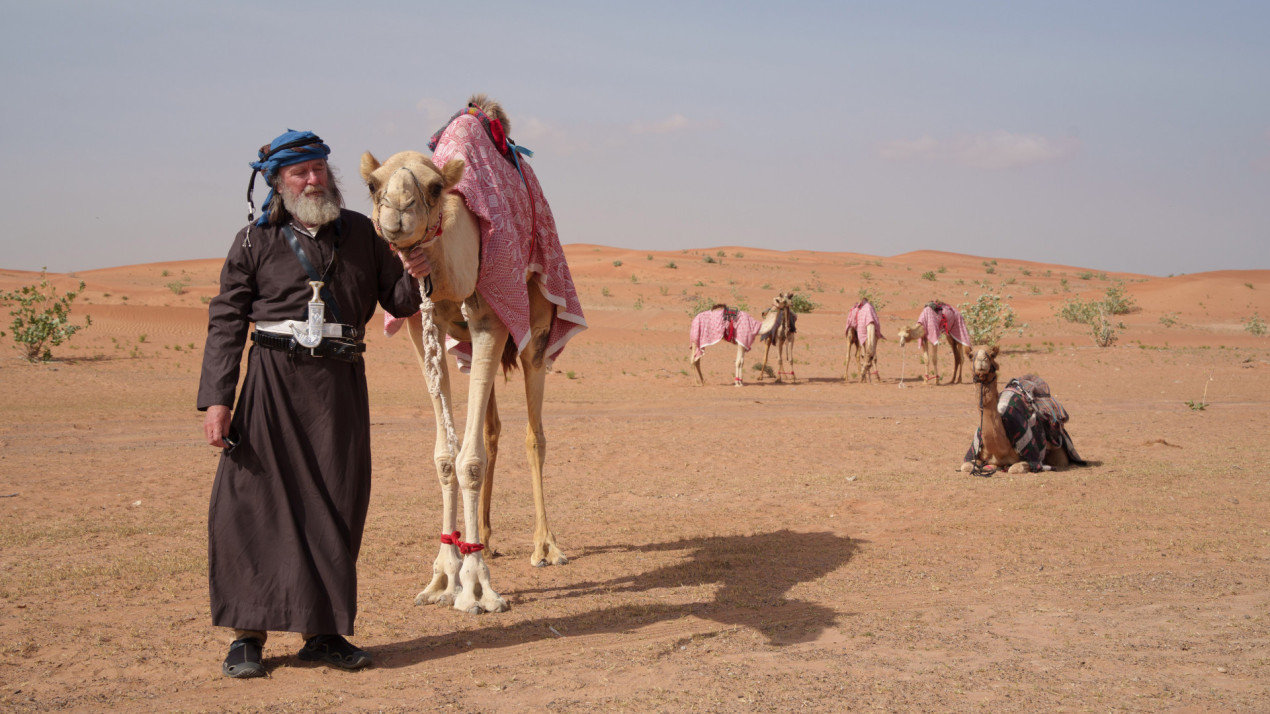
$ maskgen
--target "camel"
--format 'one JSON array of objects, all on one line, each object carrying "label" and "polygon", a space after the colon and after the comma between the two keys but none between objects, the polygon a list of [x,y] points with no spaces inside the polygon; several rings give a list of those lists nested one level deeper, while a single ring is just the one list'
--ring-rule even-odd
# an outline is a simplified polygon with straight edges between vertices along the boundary
[{"label": "camel", "polygon": [[962,472],[989,475],[997,468],[1006,468],[1012,474],[1061,469],[1086,463],[1077,453],[1064,425],[1068,418],[1067,412],[1050,394],[1048,385],[1038,376],[1030,375],[1010,380],[1004,391],[998,388],[998,346],[972,348],[970,357],[973,379],[979,386],[980,426],[960,468]]},{"label": "camel", "polygon": [[[535,508],[534,546],[529,561],[535,566],[567,563],[547,520],[543,482],[546,443],[542,415],[546,372],[568,338],[586,326],[546,201],[531,168],[516,153],[506,115],[498,104],[479,94],[432,139],[433,159],[414,151],[398,152],[382,163],[368,152],[362,156],[360,172],[369,189],[375,230],[398,251],[425,250],[432,271],[422,283],[423,310],[405,321],[420,364],[428,383],[437,425],[434,460],[442,492],[442,535],[430,582],[414,601],[447,605],[474,614],[505,611],[508,605],[493,588],[482,550],[491,545],[490,506],[501,425],[494,390],[495,373],[501,365],[505,374],[518,361],[523,373],[528,416],[526,444]],[[460,434],[454,429],[447,362],[440,348],[441,334],[470,345],[470,380],[465,424]],[[501,213],[491,217],[481,192],[491,185],[498,188]],[[456,529],[456,499],[461,493],[463,532]],[[461,347],[454,349],[462,370],[467,356]]]},{"label": "camel", "polygon": [[878,340],[884,338],[877,313],[870,301],[866,297],[850,309],[846,323],[845,332],[848,343],[848,351],[844,369],[844,382],[849,381],[850,367],[854,356],[859,372],[859,382],[864,383],[876,378],[881,381],[876,365],[876,351]]},{"label": "camel", "polygon": [[963,357],[968,354],[970,343],[969,333],[959,312],[950,305],[937,301],[933,301],[925,306],[920,315],[916,324],[903,326],[898,331],[899,343],[902,349],[908,341],[916,337],[923,352],[922,360],[925,367],[924,378],[925,384],[939,384],[940,380],[937,358],[937,348],[940,337],[948,335],[954,363],[953,374],[948,383],[961,383]]},{"label": "camel", "polygon": [[750,350],[761,324],[743,310],[729,308],[723,304],[716,304],[695,316],[690,327],[690,338],[691,348],[690,363],[694,371],[694,386],[704,386],[704,379],[700,362],[705,348],[718,342],[723,341],[735,344],[737,348],[734,373],[734,386],[743,386],[743,372],[744,354]]},{"label": "camel", "polygon": [[[767,343],[762,369],[759,378],[761,382],[768,371],[768,356],[773,345],[777,347],[778,359],[778,369],[775,381],[780,384],[787,373],[792,381],[796,381],[792,351],[796,333],[796,316],[792,308],[793,293],[782,293],[774,299],[770,307],[762,313],[764,317],[759,333],[759,338]],[[789,363],[789,372],[784,372],[784,364],[787,359]]]}]

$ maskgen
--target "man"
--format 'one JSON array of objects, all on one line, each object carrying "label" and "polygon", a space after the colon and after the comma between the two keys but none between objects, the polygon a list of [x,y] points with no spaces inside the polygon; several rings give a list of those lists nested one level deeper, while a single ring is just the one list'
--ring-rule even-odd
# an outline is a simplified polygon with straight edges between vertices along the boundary
[{"label": "man", "polygon": [[[311,132],[288,131],[260,149],[251,178],[260,171],[271,188],[258,221],[250,222],[235,238],[221,273],[219,294],[210,304],[208,330],[197,405],[205,413],[205,434],[208,444],[224,449],[214,481],[209,512],[209,583],[213,624],[233,628],[235,637],[222,668],[224,675],[237,678],[265,676],[261,653],[269,630],[303,633],[299,658],[354,670],[370,665],[371,656],[344,638],[353,634],[356,611],[356,565],[370,496],[371,468],[368,399],[361,338],[378,304],[394,314],[410,314],[420,307],[417,278],[429,273],[425,258],[395,257],[364,215],[341,209],[342,197],[326,162],[330,148]],[[245,380],[232,415],[242,350],[254,322]],[[321,281],[322,319],[310,320],[314,296],[310,281]]]}]

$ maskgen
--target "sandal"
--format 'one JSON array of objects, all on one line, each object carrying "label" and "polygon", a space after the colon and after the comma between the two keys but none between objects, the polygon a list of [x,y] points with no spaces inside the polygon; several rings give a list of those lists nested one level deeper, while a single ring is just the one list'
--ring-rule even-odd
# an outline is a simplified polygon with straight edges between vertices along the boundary
[{"label": "sandal", "polygon": [[262,652],[263,644],[259,639],[247,637],[236,640],[231,644],[229,652],[221,667],[224,675],[233,678],[250,678],[266,676],[266,672],[262,664]]},{"label": "sandal", "polygon": [[307,640],[304,646],[299,652],[299,659],[306,661],[321,662],[348,670],[357,670],[369,666],[372,662],[371,654],[356,647],[347,641],[342,635],[317,635]]}]

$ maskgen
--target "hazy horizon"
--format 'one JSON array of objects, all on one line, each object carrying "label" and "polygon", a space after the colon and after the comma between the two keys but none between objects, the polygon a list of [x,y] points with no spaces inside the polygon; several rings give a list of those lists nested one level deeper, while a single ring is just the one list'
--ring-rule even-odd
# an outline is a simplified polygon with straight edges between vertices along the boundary
[{"label": "hazy horizon", "polygon": [[416,149],[475,91],[500,99],[512,117],[512,136],[537,153],[534,160],[564,242],[661,251],[719,246],[863,253],[883,257],[927,249],[1154,275],[1270,267],[1270,100],[1263,77],[1270,64],[1270,6],[1260,3],[976,3],[967,7],[931,2],[850,5],[732,3],[725,12],[703,4],[651,2],[628,8],[565,3],[422,6],[392,2],[359,9],[341,3],[176,5],[158,2],[4,2],[0,152],[5,168],[0,199],[9,219],[0,268],[62,272],[223,256],[246,217],[245,190],[256,148],[288,128],[315,130],[329,143],[350,209],[369,211],[357,170],[360,154]]}]

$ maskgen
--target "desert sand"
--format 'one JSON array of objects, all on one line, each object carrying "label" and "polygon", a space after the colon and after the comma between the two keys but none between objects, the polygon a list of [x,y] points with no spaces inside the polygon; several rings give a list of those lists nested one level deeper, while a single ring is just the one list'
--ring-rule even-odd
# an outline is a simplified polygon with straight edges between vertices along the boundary
[{"label": "desert sand", "polygon": [[[275,633],[265,650],[268,679],[233,681],[220,675],[227,634],[210,626],[206,580],[206,508],[219,452],[206,445],[194,405],[209,298],[215,293],[220,260],[129,266],[50,276],[61,289],[87,283],[72,315],[94,321],[40,366],[25,363],[4,337],[0,353],[0,708],[9,711],[848,711],[1267,711],[1270,686],[1270,341],[1245,329],[1252,316],[1270,320],[1270,269],[1160,277],[934,252],[892,256],[723,247],[654,253],[574,244],[566,249],[591,328],[572,340],[548,379],[546,486],[551,523],[571,561],[562,567],[530,568],[532,509],[524,450],[524,396],[516,377],[498,387],[504,427],[494,503],[493,581],[512,609],[480,616],[414,603],[438,548],[440,498],[431,460],[434,419],[407,339],[370,331],[368,356],[375,461],[374,492],[359,572],[361,604],[355,641],[375,654],[374,668],[350,674],[298,661],[299,636]],[[894,332],[933,298],[957,304],[998,291],[1027,326],[1003,339],[1002,377],[1040,373],[1072,416],[1068,429],[1089,466],[1057,472],[977,478],[957,471],[978,421],[974,384],[923,386],[915,346],[900,350]],[[757,383],[758,349],[747,356],[747,386],[731,386],[732,346],[716,344],[704,355],[705,388],[691,386],[687,332],[694,303],[738,302],[756,315],[781,290],[793,290],[817,304],[799,319],[795,384]],[[879,347],[881,384],[844,383],[843,322],[862,287],[876,295],[886,338]],[[1137,305],[1114,347],[1097,348],[1085,327],[1058,321],[1055,309],[1072,296],[1095,299],[1119,279]],[[0,291],[36,282],[38,273],[1,270]]]}]

